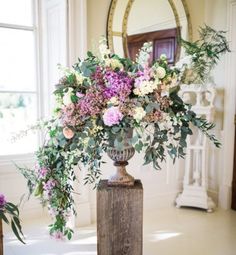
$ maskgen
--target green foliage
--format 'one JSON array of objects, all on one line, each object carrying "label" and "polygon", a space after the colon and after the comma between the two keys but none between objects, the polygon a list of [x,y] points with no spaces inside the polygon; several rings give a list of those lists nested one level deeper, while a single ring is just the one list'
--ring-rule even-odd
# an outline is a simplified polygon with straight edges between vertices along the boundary
[{"label": "green foliage", "polygon": [[186,41],[182,39],[182,45],[185,50],[187,55],[191,56],[192,62],[191,68],[186,70],[182,79],[185,84],[185,82],[198,83],[205,83],[209,78],[210,73],[214,67],[215,67],[219,60],[221,55],[225,54],[226,52],[230,52],[229,46],[227,40],[225,36],[226,31],[217,31],[210,27],[206,25],[204,27],[200,27],[199,31],[199,35],[200,39],[194,42]]},{"label": "green foliage", "polygon": [[10,225],[13,232],[19,241],[25,244],[25,243],[23,240],[24,236],[23,234],[19,216],[19,211],[17,206],[10,202],[8,202],[3,206],[5,207],[0,207],[0,219],[2,219],[5,223]]}]

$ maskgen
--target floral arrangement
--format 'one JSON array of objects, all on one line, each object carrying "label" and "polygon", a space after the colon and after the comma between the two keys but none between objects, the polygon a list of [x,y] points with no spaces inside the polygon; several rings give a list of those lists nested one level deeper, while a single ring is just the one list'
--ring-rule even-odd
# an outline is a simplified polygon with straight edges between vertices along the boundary
[{"label": "floral arrangement", "polygon": [[214,125],[197,116],[191,109],[191,105],[185,104],[178,95],[179,87],[179,70],[174,67],[169,67],[165,54],[149,66],[149,57],[153,46],[149,43],[145,43],[139,53],[135,62],[111,53],[107,46],[105,39],[100,42],[100,56],[95,56],[89,51],[86,60],[80,61],[74,65],[72,70],[63,69],[64,75],[60,80],[55,91],[56,106],[54,112],[54,117],[43,125],[46,135],[45,143],[37,150],[37,165],[34,170],[20,168],[27,180],[30,191],[40,198],[43,204],[47,204],[49,212],[55,221],[50,226],[50,234],[58,238],[66,236],[69,240],[74,232],[66,224],[69,216],[75,212],[73,183],[76,179],[75,167],[84,168],[87,172],[85,183],[97,183],[101,174],[102,156],[111,145],[122,151],[122,141],[126,132],[132,127],[133,135],[128,141],[138,153],[144,151],[144,164],[153,164],[154,169],[160,169],[159,163],[165,159],[167,154],[174,160],[178,157],[184,157],[187,136],[193,134],[190,125],[198,127],[218,148],[220,144],[216,138],[208,132]]},{"label": "floral arrangement", "polygon": [[2,220],[6,223],[11,225],[12,230],[15,235],[20,242],[24,243],[23,238],[22,240],[23,236],[22,229],[19,217],[19,211],[17,206],[10,202],[7,202],[5,196],[2,194],[0,194],[0,220]]}]

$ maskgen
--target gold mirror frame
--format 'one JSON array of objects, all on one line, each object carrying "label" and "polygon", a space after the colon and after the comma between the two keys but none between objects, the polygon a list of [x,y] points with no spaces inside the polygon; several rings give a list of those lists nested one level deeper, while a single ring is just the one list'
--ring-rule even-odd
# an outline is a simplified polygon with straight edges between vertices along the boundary
[{"label": "gold mirror frame", "polygon": [[[110,6],[108,14],[107,25],[107,33],[108,45],[112,52],[114,52],[113,36],[118,36],[122,37],[122,40],[124,52],[124,56],[126,57],[128,56],[127,35],[128,18],[133,4],[135,0],[128,0],[123,18],[122,23],[122,32],[113,31],[113,25],[114,15],[116,7],[118,0],[111,0]],[[188,7],[186,1],[187,0],[181,0],[185,13],[187,21],[188,36],[188,40],[192,41],[192,25]],[[169,3],[172,9],[175,19],[176,27],[179,28],[181,24],[180,23],[179,15],[178,14],[175,4],[173,0],[168,0]],[[176,53],[179,57],[180,52]],[[178,33],[181,33],[180,29]]]}]

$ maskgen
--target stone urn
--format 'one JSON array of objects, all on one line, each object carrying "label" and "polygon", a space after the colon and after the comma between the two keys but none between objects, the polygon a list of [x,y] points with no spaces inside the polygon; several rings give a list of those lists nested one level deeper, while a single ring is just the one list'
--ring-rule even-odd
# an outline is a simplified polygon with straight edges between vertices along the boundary
[{"label": "stone urn", "polygon": [[119,150],[113,146],[112,146],[107,149],[107,153],[110,158],[114,161],[114,166],[116,166],[116,173],[109,178],[108,181],[108,185],[111,186],[133,186],[135,181],[134,177],[127,173],[126,168],[128,164],[128,160],[132,158],[135,153],[135,150],[133,146],[128,143],[128,140],[132,138],[133,133],[133,129],[129,129],[127,133],[124,134],[122,144],[123,144],[123,148]]}]

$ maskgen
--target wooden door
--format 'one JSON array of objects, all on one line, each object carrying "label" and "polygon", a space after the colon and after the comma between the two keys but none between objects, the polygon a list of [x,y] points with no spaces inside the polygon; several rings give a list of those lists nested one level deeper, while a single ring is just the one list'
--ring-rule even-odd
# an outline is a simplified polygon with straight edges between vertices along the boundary
[{"label": "wooden door", "polygon": [[153,61],[158,58],[159,58],[161,54],[165,54],[167,56],[167,60],[169,64],[174,64],[178,56],[180,50],[180,46],[177,44],[180,29],[178,28],[172,28],[174,29],[169,29],[157,31],[150,32],[139,34],[131,35],[127,37],[127,44],[129,57],[133,60],[135,60],[138,52],[141,47],[143,46],[144,42],[152,42],[153,44],[153,53],[151,56],[151,61]]}]

